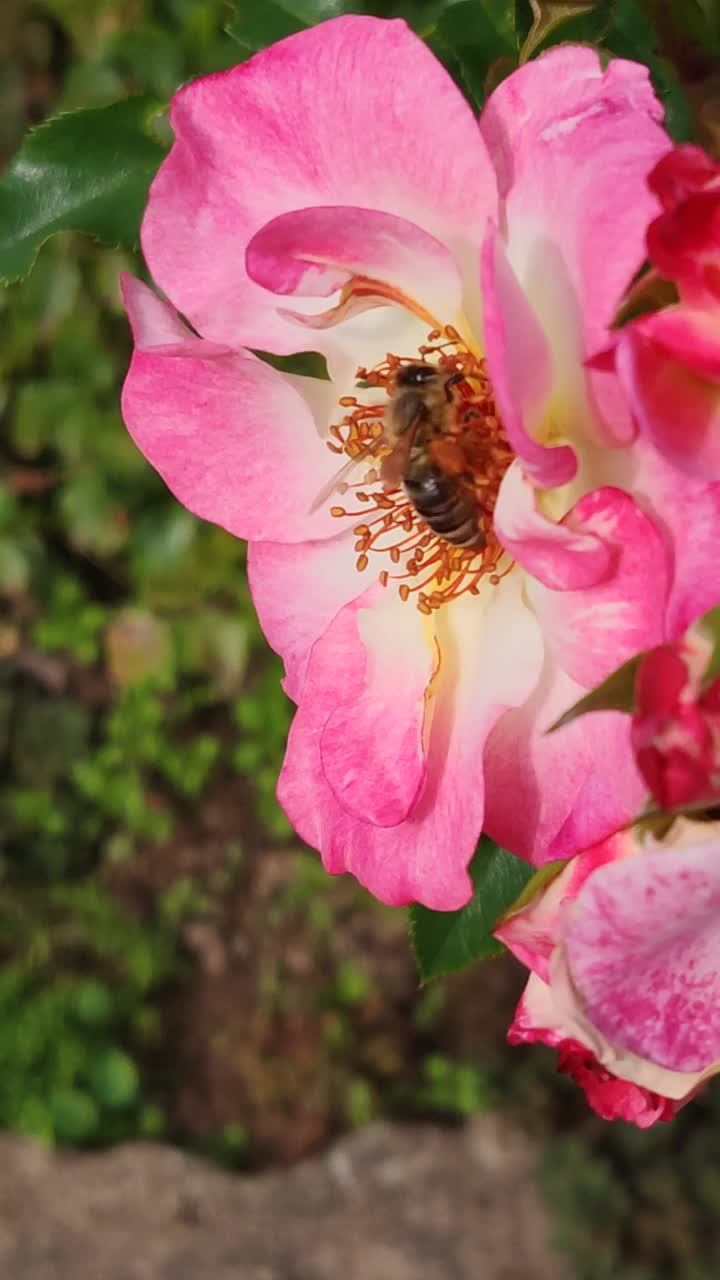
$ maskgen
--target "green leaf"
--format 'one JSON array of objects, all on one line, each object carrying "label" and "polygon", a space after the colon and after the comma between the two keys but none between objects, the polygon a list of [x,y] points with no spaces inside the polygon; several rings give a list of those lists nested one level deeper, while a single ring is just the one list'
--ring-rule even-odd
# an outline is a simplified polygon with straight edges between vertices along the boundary
[{"label": "green leaf", "polygon": [[149,120],[162,109],[157,101],[144,95],[102,107],[59,115],[30,132],[0,181],[0,279],[7,282],[20,279],[30,271],[41,246],[50,236],[65,230],[83,231],[109,245],[135,246],[149,184],[164,156],[165,148],[148,133]]},{"label": "green leaf", "polygon": [[99,1112],[95,1102],[87,1093],[75,1088],[57,1090],[51,1100],[50,1106],[54,1136],[59,1142],[82,1142],[94,1136],[97,1132],[100,1121]]},{"label": "green leaf", "polygon": [[251,3],[243,5],[242,10],[225,28],[228,35],[243,49],[253,53],[277,41],[306,28],[308,24],[288,11],[284,5],[275,3],[271,0],[265,0],[262,5]]},{"label": "green leaf", "polygon": [[472,899],[460,910],[452,912],[436,912],[416,904],[410,909],[411,939],[422,981],[462,969],[474,962],[501,954],[504,948],[492,935],[492,931],[500,918],[516,900],[533,874],[533,867],[504,850],[483,835],[470,868],[474,889]]},{"label": "green leaf", "polygon": [[115,1108],[128,1106],[136,1099],[139,1088],[138,1072],[132,1059],[120,1049],[109,1048],[98,1052],[89,1061],[87,1071],[93,1095],[102,1105]]},{"label": "green leaf", "polygon": [[[599,21],[598,32],[608,25],[610,18],[610,7],[609,0],[528,0],[533,16],[532,25],[523,43],[520,55],[521,63],[526,61],[534,55],[552,34],[562,27],[561,36],[567,38],[564,30],[565,24],[573,20],[597,15]],[[572,38],[578,38],[574,30]]]},{"label": "green leaf", "polygon": [[[490,75],[499,64],[503,65],[506,74],[517,66],[517,39],[511,6],[498,6],[478,0],[461,0],[447,8],[439,18],[428,42],[475,107],[479,110],[488,95]],[[493,86],[501,77],[492,75]]]},{"label": "green leaf", "polygon": [[546,732],[552,733],[570,723],[581,715],[596,711],[617,710],[630,713],[634,706],[634,694],[637,671],[644,654],[641,653],[630,659],[608,677],[604,682],[581,699],[565,712]]},{"label": "green leaf", "polygon": [[280,372],[287,374],[303,376],[329,381],[329,375],[325,358],[319,353],[310,351],[298,353],[288,356],[281,356],[257,350],[252,353]]}]

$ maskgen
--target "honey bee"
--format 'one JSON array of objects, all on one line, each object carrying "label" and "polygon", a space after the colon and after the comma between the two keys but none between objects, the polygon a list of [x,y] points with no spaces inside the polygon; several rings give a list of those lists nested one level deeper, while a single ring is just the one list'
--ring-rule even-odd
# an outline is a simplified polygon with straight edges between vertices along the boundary
[{"label": "honey bee", "polygon": [[390,449],[380,463],[380,477],[386,492],[402,487],[416,512],[436,534],[455,547],[480,550],[487,541],[479,525],[480,509],[462,448],[453,432],[458,410],[454,388],[463,381],[463,375],[425,363],[418,362],[401,366],[393,379],[381,438],[370,443],[362,454],[345,465],[314,503],[314,510],[333,492],[342,487],[351,471],[380,445]]}]

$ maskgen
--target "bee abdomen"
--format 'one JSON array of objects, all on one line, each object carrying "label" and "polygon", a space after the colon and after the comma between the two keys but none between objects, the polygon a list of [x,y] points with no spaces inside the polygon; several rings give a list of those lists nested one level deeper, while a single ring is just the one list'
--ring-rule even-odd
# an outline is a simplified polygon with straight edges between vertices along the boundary
[{"label": "bee abdomen", "polygon": [[426,522],[432,530],[454,546],[481,548],[485,543],[485,538],[478,526],[478,510],[471,494],[461,485],[456,476],[447,475],[435,466],[425,468],[408,468],[404,481],[404,487],[417,512]]}]

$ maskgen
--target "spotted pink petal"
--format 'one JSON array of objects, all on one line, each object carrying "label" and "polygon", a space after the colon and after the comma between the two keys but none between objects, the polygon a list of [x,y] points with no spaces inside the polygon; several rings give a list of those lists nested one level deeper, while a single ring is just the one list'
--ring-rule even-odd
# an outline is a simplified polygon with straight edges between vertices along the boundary
[{"label": "spotted pink petal", "polygon": [[720,853],[720,843],[714,830],[707,838],[687,847],[645,850],[640,857],[602,868],[583,886],[565,935],[570,975],[584,1004],[586,1016],[610,1041],[675,1072],[701,1072],[720,1060]]},{"label": "spotted pink petal", "polygon": [[[466,596],[441,615],[436,633],[440,667],[427,687],[424,720],[425,784],[405,820],[392,827],[376,825],[372,818],[384,818],[386,789],[397,814],[398,786],[406,802],[412,785],[397,778],[398,743],[406,744],[417,713],[416,694],[407,699],[405,665],[414,673],[429,656],[427,623],[410,603],[398,606],[406,611],[400,622],[403,648],[391,670],[388,666],[385,696],[386,726],[364,740],[366,755],[363,761],[355,746],[355,719],[346,718],[345,755],[349,768],[363,769],[365,781],[358,775],[356,796],[349,796],[350,811],[340,803],[340,742],[331,743],[337,753],[330,782],[325,775],[328,742],[323,737],[333,708],[345,706],[344,682],[367,662],[356,632],[342,613],[312,651],[301,702],[293,724],[278,790],[279,799],[303,840],[322,851],[324,864],[331,873],[350,872],[380,900],[395,906],[417,901],[437,910],[455,910],[467,901],[473,888],[466,871],[483,825],[482,749],[488,732],[507,707],[523,702],[536,682],[541,659],[541,639],[534,620],[522,602],[518,575],[510,575],[488,598],[482,626],[478,629],[478,602]],[[348,643],[344,653],[338,650],[340,637]],[[416,628],[412,654],[409,633]],[[356,812],[364,801],[364,815]]]},{"label": "spotted pink petal", "polygon": [[316,206],[353,206],[408,219],[439,239],[478,237],[487,217],[497,212],[495,178],[471,108],[435,57],[404,23],[350,15],[318,25],[271,46],[236,68],[188,84],[175,95],[170,115],[176,142],[153,183],[142,231],[143,250],[154,279],[205,338],[282,352],[307,349],[307,332],[277,311],[277,299],[247,276],[243,250],[261,228],[283,214]]},{"label": "spotted pink petal", "polygon": [[632,836],[625,830],[595,845],[570,860],[550,883],[545,885],[518,911],[506,918],[494,932],[495,936],[509,948],[519,961],[548,983],[550,979],[549,961],[553,950],[563,939],[562,929],[569,907],[587,879],[599,866],[630,856],[634,852]]}]

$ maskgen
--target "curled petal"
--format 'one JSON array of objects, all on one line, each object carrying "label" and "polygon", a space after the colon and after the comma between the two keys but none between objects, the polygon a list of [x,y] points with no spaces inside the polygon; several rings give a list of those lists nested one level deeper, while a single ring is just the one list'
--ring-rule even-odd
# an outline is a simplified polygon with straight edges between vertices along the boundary
[{"label": "curled petal", "polygon": [[507,259],[503,245],[495,229],[491,226],[484,242],[481,261],[481,272],[483,299],[483,324],[487,362],[495,396],[509,441],[523,462],[525,471],[535,484],[545,487],[554,487],[570,480],[576,471],[575,455],[568,446],[545,447],[533,434],[540,424],[552,386],[552,369],[549,350],[541,329]]},{"label": "curled petal", "polygon": [[583,887],[565,935],[569,972],[582,1000],[586,1017],[605,1037],[632,1052],[674,1072],[702,1072],[720,1060],[720,928],[720,843],[714,829],[704,838],[700,827],[693,846],[647,849],[640,857],[600,869]]},{"label": "curled petal", "polygon": [[[328,713],[319,741],[321,766],[326,780],[345,812],[381,827],[392,827],[403,821],[417,800],[425,780],[426,762],[425,743],[429,735],[432,710],[431,682],[437,671],[438,657],[437,644],[419,626],[411,610],[376,586],[360,601],[342,612],[320,642],[326,674],[336,677],[338,669],[346,673],[339,687],[335,677],[324,692]],[[320,703],[323,693],[314,693]],[[317,714],[324,716],[321,703]]]},{"label": "curled petal", "polygon": [[627,658],[664,640],[664,613],[669,583],[668,558],[663,540],[653,521],[639,507],[628,494],[619,489],[602,488],[584,496],[564,519],[562,525],[597,538],[609,554],[609,569],[604,578],[586,588],[551,590],[538,583],[529,583],[529,593],[540,618],[547,643],[563,671],[587,689],[598,684]]},{"label": "curled petal", "polygon": [[[454,259],[444,245],[410,221],[370,209],[318,207],[291,212],[274,219],[258,231],[249,244],[246,257],[248,274],[253,281],[280,295],[327,297],[348,286],[355,293],[368,299],[370,305],[377,305],[378,296],[407,305],[409,300],[420,300],[431,326],[437,317],[457,317],[461,305],[462,281]],[[347,308],[339,309],[344,318]]]},{"label": "curled petal", "polygon": [[[662,340],[663,322],[659,324],[663,312],[631,325],[620,337],[616,354],[617,367],[642,431],[670,464],[688,475],[707,480],[720,479],[720,377],[712,381],[688,367],[685,358],[688,354],[694,363],[701,361],[707,368],[709,358],[707,342],[701,343],[693,355],[693,337],[689,325],[685,333],[686,340],[682,359]],[[711,340],[712,362],[717,360],[718,343]],[[672,322],[675,328],[674,339],[678,339],[677,327],[685,323],[680,317]]]},{"label": "curled petal", "polygon": [[[435,636],[439,653],[439,669],[428,687],[424,715],[425,783],[406,819],[393,827],[376,826],[370,819],[378,800],[367,790],[364,816],[350,816],[327,781],[322,767],[321,740],[329,717],[323,691],[331,688],[340,706],[337,665],[319,641],[313,649],[299,709],[293,724],[278,792],[280,800],[303,839],[321,851],[326,868],[333,873],[349,871],[379,899],[395,906],[416,900],[436,910],[453,910],[467,902],[472,886],[466,870],[483,824],[482,748],[489,730],[506,708],[523,702],[536,682],[541,659],[541,638],[534,619],[522,601],[520,576],[514,573],[489,593],[479,614],[479,599],[463,598],[438,615]],[[396,678],[404,689],[400,667],[406,662],[416,671],[418,661],[437,661],[428,647],[428,622],[407,603],[401,633],[407,642],[396,663]],[[401,725],[386,739],[383,731],[367,738],[366,778],[380,780],[395,772],[398,741],[406,731]],[[392,688],[387,691],[386,716],[397,716]],[[408,654],[412,627],[416,629],[412,655]],[[471,780],[459,787],[458,778]]]},{"label": "curled petal", "polygon": [[170,116],[176,140],[152,185],[141,237],[152,276],[205,338],[281,352],[306,350],[307,334],[295,321],[279,313],[276,297],[248,277],[243,249],[261,228],[285,213],[314,206],[368,207],[420,224],[433,236],[477,241],[477,230],[496,210],[495,178],[472,111],[439,62],[403,22],[348,15],[316,26],[270,46],[238,67],[185,85],[174,97]]},{"label": "curled petal", "polygon": [[564,590],[591,587],[608,573],[611,561],[610,547],[592,530],[575,527],[567,520],[557,523],[546,518],[536,508],[536,491],[525,475],[521,464],[517,461],[511,464],[502,481],[494,514],[495,527],[501,542],[517,562],[538,581],[549,587]]}]

